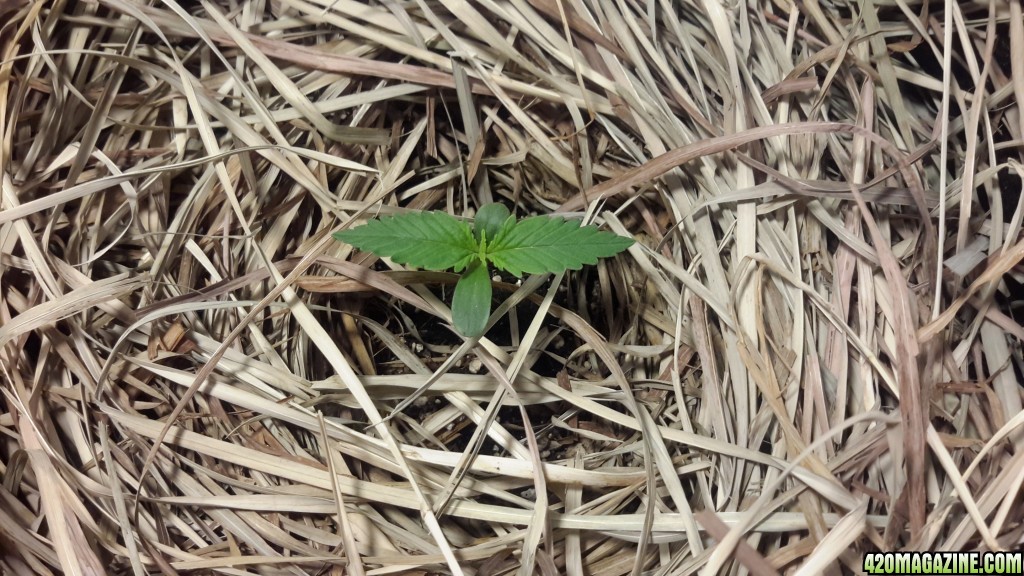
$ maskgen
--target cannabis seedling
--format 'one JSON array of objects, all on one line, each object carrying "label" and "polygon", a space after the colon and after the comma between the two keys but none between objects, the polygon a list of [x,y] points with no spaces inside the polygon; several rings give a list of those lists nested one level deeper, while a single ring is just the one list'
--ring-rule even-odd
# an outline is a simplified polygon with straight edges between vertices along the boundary
[{"label": "cannabis seedling", "polygon": [[596,264],[598,258],[613,256],[631,246],[635,240],[599,230],[596,226],[580,226],[577,222],[555,217],[537,216],[517,221],[503,204],[488,204],[479,209],[472,229],[465,223],[443,212],[418,212],[374,220],[354,229],[335,233],[333,238],[399,263],[437,271],[453,268],[457,272],[465,271],[457,283],[452,304],[452,314],[455,328],[467,338],[483,335],[490,312],[492,290],[488,264],[519,277],[526,273],[534,274],[563,272],[568,269],[577,270],[584,264]]}]

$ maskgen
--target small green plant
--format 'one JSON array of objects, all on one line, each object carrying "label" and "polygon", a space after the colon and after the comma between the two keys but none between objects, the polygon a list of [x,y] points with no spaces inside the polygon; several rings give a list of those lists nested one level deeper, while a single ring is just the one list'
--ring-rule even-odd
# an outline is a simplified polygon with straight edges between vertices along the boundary
[{"label": "small green plant", "polygon": [[455,328],[466,337],[476,337],[484,332],[490,312],[492,290],[488,264],[519,277],[526,273],[534,274],[562,272],[568,269],[578,270],[585,264],[596,264],[598,258],[613,256],[631,246],[635,240],[599,230],[596,226],[581,226],[576,222],[555,217],[537,216],[517,221],[503,204],[488,204],[479,209],[472,229],[465,223],[443,212],[419,212],[374,220],[354,229],[335,233],[333,238],[399,263],[437,271],[453,268],[457,272],[465,271],[457,283],[452,304],[452,314]]}]

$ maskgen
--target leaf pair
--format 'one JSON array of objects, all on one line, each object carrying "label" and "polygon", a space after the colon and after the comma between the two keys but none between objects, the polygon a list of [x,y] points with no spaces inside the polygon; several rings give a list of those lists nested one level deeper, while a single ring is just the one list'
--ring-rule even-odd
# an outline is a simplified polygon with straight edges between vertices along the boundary
[{"label": "leaf pair", "polygon": [[453,322],[458,331],[469,338],[483,334],[490,311],[492,290],[488,264],[520,277],[524,274],[557,273],[568,269],[577,270],[584,264],[596,264],[598,258],[613,256],[632,245],[634,240],[599,230],[596,226],[579,226],[577,222],[555,217],[537,216],[517,221],[503,204],[489,204],[479,208],[473,228],[444,212],[420,212],[373,220],[358,228],[335,233],[334,238],[399,263],[431,270],[453,269],[457,272],[466,271],[457,284],[452,303]]}]

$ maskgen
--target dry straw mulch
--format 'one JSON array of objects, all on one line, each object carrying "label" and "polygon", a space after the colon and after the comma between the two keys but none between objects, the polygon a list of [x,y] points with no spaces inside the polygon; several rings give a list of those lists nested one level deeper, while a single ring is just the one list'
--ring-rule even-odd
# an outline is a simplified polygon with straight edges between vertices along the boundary
[{"label": "dry straw mulch", "polygon": [[[866,550],[1014,550],[1024,542],[1020,308],[1012,306],[1023,279],[1020,187],[1024,84],[1024,23],[1019,2],[620,0],[248,0],[150,3],[137,0],[0,1],[0,363],[2,367],[0,569],[5,574],[429,574],[524,575],[855,574]],[[463,217],[490,200],[504,202],[520,214],[564,213],[638,239],[628,252],[565,276],[496,279],[493,328],[480,342],[464,341],[448,325],[453,274],[409,270],[331,240],[330,233],[381,214],[438,209]]]}]

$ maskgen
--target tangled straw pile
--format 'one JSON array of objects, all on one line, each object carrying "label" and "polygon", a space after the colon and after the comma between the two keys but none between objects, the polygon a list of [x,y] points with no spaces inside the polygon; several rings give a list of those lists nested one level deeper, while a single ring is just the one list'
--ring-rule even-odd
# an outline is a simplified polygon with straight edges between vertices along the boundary
[{"label": "tangled straw pile", "polygon": [[[858,572],[866,550],[1014,549],[1024,542],[1020,310],[1010,305],[1024,278],[1020,195],[1024,34],[1020,3],[575,0],[261,0],[146,3],[138,0],[3,0],[0,35],[0,364],[3,376],[0,511],[0,571],[11,574],[411,574],[542,575],[835,574]],[[495,281],[498,322],[480,343],[463,341],[448,325],[453,275],[404,269],[331,240],[330,233],[374,215],[438,209],[464,217],[491,200],[504,202],[520,214],[570,213],[637,240],[627,253],[565,276]]]}]

